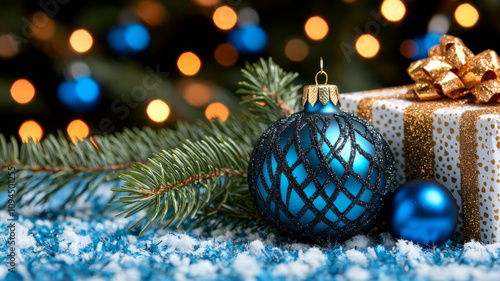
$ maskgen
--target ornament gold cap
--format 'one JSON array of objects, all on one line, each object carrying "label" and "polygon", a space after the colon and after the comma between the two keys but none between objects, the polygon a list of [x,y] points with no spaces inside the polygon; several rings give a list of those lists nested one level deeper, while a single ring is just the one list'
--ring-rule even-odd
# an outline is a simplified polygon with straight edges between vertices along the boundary
[{"label": "ornament gold cap", "polygon": [[[340,102],[338,89],[337,85],[327,84],[328,80],[328,75],[323,69],[323,60],[320,56],[320,71],[316,74],[315,79],[315,85],[308,85],[304,86],[303,90],[302,105],[304,106],[308,100],[313,107],[318,100],[325,106],[330,100],[335,106],[340,105]],[[322,74],[325,75],[325,84],[318,84],[317,76]]]}]

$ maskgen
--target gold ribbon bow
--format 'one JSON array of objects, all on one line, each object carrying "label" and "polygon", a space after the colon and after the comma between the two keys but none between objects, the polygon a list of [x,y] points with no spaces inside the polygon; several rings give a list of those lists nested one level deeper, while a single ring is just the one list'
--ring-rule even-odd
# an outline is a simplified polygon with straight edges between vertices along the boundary
[{"label": "gold ribbon bow", "polygon": [[416,61],[410,64],[407,71],[411,78],[416,82],[413,91],[420,100],[432,100],[440,98],[444,96],[454,99],[467,98],[474,99],[478,102],[482,103],[486,103],[490,101],[500,101],[500,59],[494,50],[486,50],[475,56],[471,50],[466,47],[460,38],[448,35],[443,35],[440,39],[440,44],[433,47],[428,52],[429,58]]}]

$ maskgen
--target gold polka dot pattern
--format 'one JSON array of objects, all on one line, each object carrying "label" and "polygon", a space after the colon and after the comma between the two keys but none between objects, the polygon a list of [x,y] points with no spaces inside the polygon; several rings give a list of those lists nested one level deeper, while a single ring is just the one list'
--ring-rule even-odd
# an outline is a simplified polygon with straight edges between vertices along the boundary
[{"label": "gold polka dot pattern", "polygon": [[460,107],[450,108],[436,110],[433,114],[433,132],[435,168],[435,180],[441,183],[449,189],[455,200],[460,214],[455,232],[453,238],[459,241],[463,241],[463,221],[462,217],[463,213],[462,207],[461,188],[460,151],[460,117],[462,113],[473,108],[467,104]]},{"label": "gold polka dot pattern", "polygon": [[476,126],[478,131],[477,144],[479,159],[477,160],[479,173],[478,176],[478,186],[482,188],[479,192],[479,210],[482,215],[480,221],[482,240],[500,242],[500,150],[500,116],[497,114],[500,113],[500,107],[496,114],[481,115]]}]

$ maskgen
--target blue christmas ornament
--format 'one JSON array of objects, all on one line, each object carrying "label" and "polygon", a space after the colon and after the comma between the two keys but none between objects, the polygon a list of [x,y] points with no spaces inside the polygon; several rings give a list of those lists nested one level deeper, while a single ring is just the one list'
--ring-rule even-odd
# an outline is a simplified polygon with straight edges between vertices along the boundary
[{"label": "blue christmas ornament", "polygon": [[395,237],[409,240],[424,246],[438,246],[448,241],[454,232],[457,223],[458,215],[458,209],[452,195],[448,189],[441,184],[435,181],[426,179],[421,179],[408,182],[397,189],[392,197],[389,210],[390,210],[389,225],[391,234]]},{"label": "blue christmas ornament", "polygon": [[[396,186],[394,159],[389,147],[380,134],[368,123],[352,114],[341,111],[337,86],[328,84],[318,85],[316,80],[316,85],[305,86],[302,101],[305,106],[303,111],[288,116],[278,121],[265,131],[256,144],[250,160],[248,178],[250,192],[260,213],[274,227],[285,234],[297,238],[307,238],[321,241],[346,239],[368,229],[374,222],[386,195]],[[321,59],[321,70],[316,76],[324,73]]]}]

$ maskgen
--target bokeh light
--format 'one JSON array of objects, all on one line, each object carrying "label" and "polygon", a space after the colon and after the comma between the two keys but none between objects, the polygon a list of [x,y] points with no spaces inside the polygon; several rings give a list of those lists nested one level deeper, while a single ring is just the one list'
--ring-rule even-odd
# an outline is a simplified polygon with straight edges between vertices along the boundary
[{"label": "bokeh light", "polygon": [[198,5],[207,7],[214,6],[219,3],[219,0],[194,0]]},{"label": "bokeh light", "polygon": [[413,58],[418,55],[419,51],[419,49],[418,45],[415,41],[411,39],[406,39],[408,40],[403,41],[400,46],[400,51],[403,56],[407,58]]},{"label": "bokeh light", "polygon": [[252,25],[258,25],[260,21],[260,19],[259,15],[255,9],[248,7],[246,7],[239,10],[238,15],[238,20],[237,22],[238,26],[242,27]]},{"label": "bokeh light", "polygon": [[75,86],[75,90],[76,94],[82,101],[87,102],[92,102],[97,99],[97,98],[99,94],[99,87],[96,81],[89,77],[83,77],[79,79],[78,79]]},{"label": "bokeh light", "polygon": [[196,74],[197,74],[201,67],[201,61],[197,55],[191,52],[183,52],[185,53],[181,54],[177,61],[177,65],[179,69],[184,75],[188,76],[192,76]]},{"label": "bokeh light", "polygon": [[144,0],[137,3],[137,13],[140,18],[146,23],[152,26],[158,26],[162,24],[166,21],[167,15],[167,11],[164,5],[158,2],[149,0]]},{"label": "bokeh light", "polygon": [[342,0],[343,2],[348,3],[353,3],[357,1],[355,0]]},{"label": "bokeh light", "polygon": [[327,34],[329,30],[329,27],[326,21],[322,18],[318,16],[314,16],[310,18],[309,18],[305,24],[304,28],[307,35],[307,36],[313,40],[320,40],[324,38]]},{"label": "bokeh light", "polygon": [[18,41],[13,35],[9,34],[4,34],[0,35],[0,58],[10,58],[17,54],[19,50],[19,43]]},{"label": "bokeh light", "polygon": [[380,48],[380,45],[377,39],[373,36],[369,34],[365,34],[360,36],[357,40],[355,44],[356,50],[361,56],[367,58],[371,58],[375,56],[378,52]]},{"label": "bokeh light", "polygon": [[234,27],[236,23],[238,18],[236,13],[233,9],[228,6],[221,6],[216,9],[213,14],[213,20],[216,26],[221,29],[224,30],[228,30]]},{"label": "bokeh light", "polygon": [[82,141],[84,138],[88,137],[90,131],[88,125],[83,121],[79,119],[75,120],[74,120],[68,125],[67,130],[68,135],[75,144],[79,141]]},{"label": "bokeh light", "polygon": [[381,12],[384,17],[388,20],[394,22],[400,21],[404,16],[406,12],[406,8],[403,2],[399,0],[384,0],[384,1],[381,6]]},{"label": "bokeh light", "polygon": [[297,38],[293,39],[292,39],[286,44],[285,49],[285,53],[289,59],[295,62],[299,62],[304,60],[306,58],[309,53],[309,48],[307,44],[302,40]]},{"label": "bokeh light", "polygon": [[443,34],[447,33],[449,29],[450,25],[450,21],[449,21],[448,17],[442,14],[437,14],[433,16],[429,22],[428,27],[428,32],[432,33]]},{"label": "bokeh light", "polygon": [[20,127],[18,132],[20,137],[21,137],[22,142],[27,143],[29,142],[29,138],[33,139],[35,142],[40,141],[43,135],[43,130],[41,126],[36,122],[32,120],[28,120],[23,123]]},{"label": "bokeh light", "polygon": [[150,102],[147,108],[147,113],[150,119],[156,122],[161,122],[165,121],[168,117],[170,113],[170,109],[168,105],[163,101],[159,99],[157,99]]},{"label": "bokeh light", "polygon": [[17,102],[21,104],[25,104],[31,101],[33,98],[35,94],[35,89],[31,82],[25,79],[19,79],[14,82],[11,87],[10,90],[11,95],[13,99]]},{"label": "bokeh light", "polygon": [[93,44],[93,39],[91,35],[87,30],[83,29],[79,29],[79,30],[74,31],[70,37],[70,44],[71,46],[76,52],[81,53],[87,52],[92,46]]},{"label": "bokeh light", "polygon": [[217,119],[217,118],[221,120],[222,121],[226,121],[230,113],[227,107],[223,104],[219,102],[215,102],[208,105],[205,111],[205,115],[208,120]]},{"label": "bokeh light", "polygon": [[56,29],[56,25],[54,21],[46,14],[42,12],[37,12],[33,15],[31,23],[30,24],[30,28],[32,31],[35,37],[40,40],[47,40],[51,38],[55,33]]},{"label": "bokeh light", "polygon": [[257,53],[263,50],[267,44],[267,35],[265,31],[261,27],[257,25],[253,25],[251,26],[247,26],[235,29],[229,35],[229,40],[239,53],[244,55]]},{"label": "bokeh light", "polygon": [[136,23],[130,23],[123,27],[116,27],[110,30],[108,37],[108,41],[112,49],[120,53],[128,54],[133,53],[137,53],[142,51],[146,49],[149,45],[151,38],[149,32],[142,24]]},{"label": "bokeh light", "polygon": [[81,77],[86,77],[90,76],[91,72],[89,67],[85,62],[81,61],[75,61],[70,64],[67,69],[67,73],[71,78],[76,79],[77,79]]},{"label": "bokeh light", "polygon": [[75,110],[81,110],[85,111],[90,110],[95,108],[99,99],[100,93],[100,89],[98,83],[94,79],[90,77],[85,76],[79,78],[75,80],[65,81],[61,83],[58,89],[58,95],[61,101],[68,109]]},{"label": "bokeh light", "polygon": [[184,88],[183,92],[183,96],[188,103],[193,106],[197,106],[197,107],[206,105],[210,100],[212,97],[212,92],[209,86],[206,85],[202,83],[196,82],[192,82],[194,83],[190,83]]},{"label": "bokeh light", "polygon": [[470,27],[474,26],[477,22],[479,18],[479,14],[476,8],[469,3],[466,3],[459,5],[455,11],[454,15],[456,20],[458,24],[464,27]]},{"label": "bokeh light", "polygon": [[237,50],[231,45],[227,43],[223,43],[217,47],[214,53],[214,56],[218,63],[223,66],[229,66],[233,65],[237,62],[239,55]]}]

